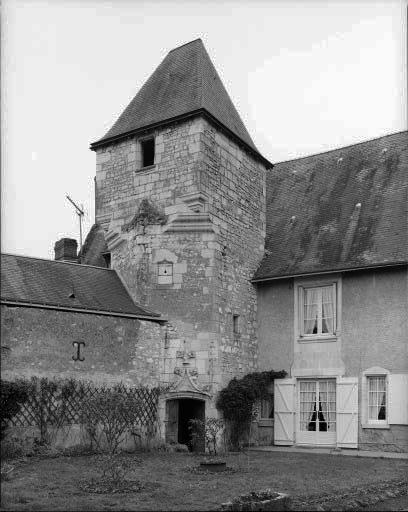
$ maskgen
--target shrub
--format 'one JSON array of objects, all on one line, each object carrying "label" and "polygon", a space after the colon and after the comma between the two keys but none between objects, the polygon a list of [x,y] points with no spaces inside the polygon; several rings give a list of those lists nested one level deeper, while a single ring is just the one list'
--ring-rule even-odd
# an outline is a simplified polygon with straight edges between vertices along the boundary
[{"label": "shrub", "polygon": [[61,451],[61,455],[68,457],[76,457],[92,455],[96,452],[88,445],[77,444],[62,449]]},{"label": "shrub", "polygon": [[81,418],[89,435],[92,442],[98,450],[102,450],[105,441],[109,452],[113,454],[117,452],[120,444],[123,440],[126,432],[136,428],[139,419],[142,406],[141,401],[130,394],[128,394],[126,388],[122,385],[117,385],[112,388],[101,388],[93,397],[83,399],[81,410]]},{"label": "shrub", "polygon": [[1,416],[0,439],[3,440],[6,434],[6,431],[9,425],[9,421],[20,411],[22,405],[26,402],[28,398],[27,385],[22,381],[18,381],[10,382],[1,380],[0,406]]},{"label": "shrub", "polygon": [[189,420],[189,428],[191,435],[193,450],[200,446],[205,440],[205,445],[211,455],[217,455],[217,446],[220,433],[224,430],[224,424],[223,420],[215,418],[208,418],[205,420],[193,419]]},{"label": "shrub", "polygon": [[55,427],[55,432],[65,424],[69,423],[68,415],[67,402],[75,393],[79,394],[83,393],[84,388],[82,383],[73,379],[55,379],[32,377],[30,381],[26,381],[25,384],[30,400],[30,408],[33,415],[34,421],[40,432],[39,444],[49,444],[51,440],[49,427]]},{"label": "shrub", "polygon": [[234,449],[239,449],[241,439],[245,435],[249,436],[249,429],[251,421],[253,418],[253,412],[256,401],[267,397],[268,393],[268,388],[275,378],[285,378],[286,372],[265,371],[263,372],[255,372],[245,375],[242,379],[233,378],[224,389],[221,390],[216,401],[216,408],[222,412],[224,420],[228,422],[229,430],[229,439],[230,443]]}]

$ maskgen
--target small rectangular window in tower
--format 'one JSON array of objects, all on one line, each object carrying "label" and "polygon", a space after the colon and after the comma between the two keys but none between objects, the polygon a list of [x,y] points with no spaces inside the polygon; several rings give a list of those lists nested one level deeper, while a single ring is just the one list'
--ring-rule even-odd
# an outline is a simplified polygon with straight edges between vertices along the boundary
[{"label": "small rectangular window in tower", "polygon": [[110,252],[101,253],[104,260],[105,264],[107,268],[111,268],[111,254]]},{"label": "small rectangular window in tower", "polygon": [[148,138],[150,139],[143,140],[141,141],[142,161],[142,167],[148,167],[154,165],[155,151],[155,142],[154,138]]},{"label": "small rectangular window in tower", "polygon": [[235,336],[240,334],[240,319],[239,315],[235,314],[233,314],[233,333]]},{"label": "small rectangular window in tower", "polygon": [[173,284],[173,264],[167,261],[163,261],[158,263],[158,284]]}]

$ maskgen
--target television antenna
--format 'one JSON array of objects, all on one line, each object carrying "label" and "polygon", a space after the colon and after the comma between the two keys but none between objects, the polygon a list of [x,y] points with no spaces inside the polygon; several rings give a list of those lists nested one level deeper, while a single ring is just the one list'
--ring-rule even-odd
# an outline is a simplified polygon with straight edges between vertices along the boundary
[{"label": "television antenna", "polygon": [[78,216],[79,222],[80,242],[80,253],[82,256],[82,221],[84,214],[83,206],[82,203],[80,208],[72,199],[71,199],[69,195],[66,195],[66,197],[71,204],[75,207],[75,210]]}]

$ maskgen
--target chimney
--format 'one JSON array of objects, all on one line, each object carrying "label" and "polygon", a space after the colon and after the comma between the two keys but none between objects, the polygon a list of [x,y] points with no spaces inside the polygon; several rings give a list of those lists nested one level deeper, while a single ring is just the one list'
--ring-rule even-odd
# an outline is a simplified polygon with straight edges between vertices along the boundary
[{"label": "chimney", "polygon": [[56,242],[54,247],[55,255],[55,261],[61,261],[78,263],[77,248],[77,242],[75,239],[67,238],[62,238]]}]

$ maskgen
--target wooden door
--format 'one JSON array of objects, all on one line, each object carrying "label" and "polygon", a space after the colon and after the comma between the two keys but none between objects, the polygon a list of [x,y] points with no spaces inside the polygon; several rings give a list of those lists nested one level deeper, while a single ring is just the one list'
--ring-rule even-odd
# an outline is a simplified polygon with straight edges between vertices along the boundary
[{"label": "wooden door", "polygon": [[295,396],[295,379],[276,379],[274,382],[274,444],[279,445],[293,445],[294,441],[294,432]]},{"label": "wooden door", "polygon": [[337,413],[338,417],[338,425],[337,446],[339,447],[352,448],[357,448],[358,444],[358,377],[344,377],[338,379],[337,387],[338,389],[337,397],[338,409]]},{"label": "wooden door", "polygon": [[165,437],[166,443],[174,444],[178,442],[178,428],[179,406],[179,400],[166,400],[166,415],[165,426],[166,424]]}]

